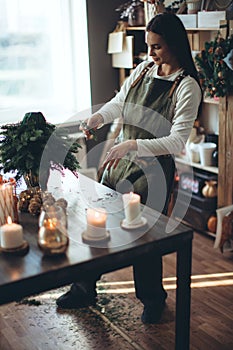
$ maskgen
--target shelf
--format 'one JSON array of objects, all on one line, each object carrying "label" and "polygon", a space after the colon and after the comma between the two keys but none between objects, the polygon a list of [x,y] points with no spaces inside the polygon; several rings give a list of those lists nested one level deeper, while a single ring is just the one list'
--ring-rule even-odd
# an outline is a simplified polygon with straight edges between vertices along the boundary
[{"label": "shelf", "polygon": [[[193,31],[191,32],[196,31],[218,31],[219,29],[215,27],[210,28],[206,27],[199,28],[195,27],[193,28],[186,28],[186,31]],[[129,30],[144,30],[142,31],[146,30],[146,26],[142,26],[138,27],[134,26],[130,27],[131,26],[128,26],[124,29]]]},{"label": "shelf", "polygon": [[209,28],[211,27],[207,28],[209,27],[199,27],[201,28],[196,27],[194,28],[186,28],[187,33],[189,31],[217,31],[220,29],[215,27]]},{"label": "shelf", "polygon": [[199,233],[205,234],[213,238],[216,238],[216,233],[211,232],[207,230],[201,230],[194,227],[189,223],[183,219],[178,218],[180,217],[175,217],[175,220],[181,221],[182,223],[191,228],[196,232]]},{"label": "shelf", "polygon": [[207,97],[203,99],[203,102],[209,104],[219,105],[219,100],[214,99],[214,98]]},{"label": "shelf", "polygon": [[129,26],[125,28],[127,29],[125,30],[136,30],[141,31],[139,30],[144,31],[145,31],[146,27],[145,26],[137,27],[132,27],[134,26],[130,27]]},{"label": "shelf", "polygon": [[178,157],[175,157],[176,162],[178,162],[178,163],[193,167],[200,169],[216,174],[218,174],[218,167],[210,166],[204,166],[199,163],[188,161],[187,159]]}]

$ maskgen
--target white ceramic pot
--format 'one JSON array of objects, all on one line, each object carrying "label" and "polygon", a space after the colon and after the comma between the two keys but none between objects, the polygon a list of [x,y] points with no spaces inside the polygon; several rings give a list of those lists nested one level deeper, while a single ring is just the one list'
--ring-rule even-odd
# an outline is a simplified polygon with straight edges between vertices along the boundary
[{"label": "white ceramic pot", "polygon": [[200,161],[201,165],[206,166],[212,166],[213,159],[212,158],[213,153],[216,149],[216,144],[214,143],[209,142],[199,143]]}]

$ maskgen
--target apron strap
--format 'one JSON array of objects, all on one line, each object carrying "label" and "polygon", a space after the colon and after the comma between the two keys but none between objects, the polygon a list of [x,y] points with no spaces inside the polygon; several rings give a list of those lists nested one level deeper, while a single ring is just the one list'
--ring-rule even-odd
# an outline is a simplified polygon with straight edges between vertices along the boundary
[{"label": "apron strap", "polygon": [[154,64],[154,63],[152,60],[142,71],[138,77],[136,79],[131,85],[132,88],[136,86],[138,82],[142,79],[147,72]]},{"label": "apron strap", "polygon": [[169,98],[171,98],[175,90],[180,83],[186,75],[183,73],[178,76],[177,77],[174,81],[173,85],[172,86],[169,93]]},{"label": "apron strap", "polygon": [[[144,68],[140,74],[134,81],[131,85],[131,88],[135,87],[137,84],[144,76],[154,64],[154,62],[152,61]],[[175,90],[179,84],[186,75],[187,74],[182,73],[176,78],[171,88],[169,93],[169,97],[171,98]]]}]

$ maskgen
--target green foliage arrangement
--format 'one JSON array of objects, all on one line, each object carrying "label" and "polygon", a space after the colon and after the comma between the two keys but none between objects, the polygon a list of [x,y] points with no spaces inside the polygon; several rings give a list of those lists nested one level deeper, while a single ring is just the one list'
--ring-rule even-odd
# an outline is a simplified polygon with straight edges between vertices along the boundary
[{"label": "green foliage arrangement", "polygon": [[[74,171],[80,168],[79,163],[74,155],[81,147],[78,143],[73,141],[67,134],[67,130],[64,129],[47,122],[45,118],[41,112],[33,112],[29,113],[26,113],[22,121],[14,124],[1,125],[0,154],[0,169],[4,171],[4,173],[14,171],[16,174],[15,178],[17,182],[22,176],[27,176],[35,179],[33,186],[38,186],[39,176],[42,178],[48,176],[49,169],[52,162]],[[43,157],[43,167],[41,167],[41,161]],[[64,160],[63,164],[60,160]]]},{"label": "green foliage arrangement", "polygon": [[207,96],[214,97],[223,97],[232,93],[233,89],[233,69],[232,65],[233,43],[233,36],[224,39],[220,36],[220,32],[213,41],[205,43],[205,48],[200,53],[195,56],[195,60],[198,69],[201,85]]}]

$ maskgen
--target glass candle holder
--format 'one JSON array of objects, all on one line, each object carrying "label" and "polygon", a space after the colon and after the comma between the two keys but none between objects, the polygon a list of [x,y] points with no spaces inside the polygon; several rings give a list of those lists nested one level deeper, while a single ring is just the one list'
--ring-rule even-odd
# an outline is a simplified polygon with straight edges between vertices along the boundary
[{"label": "glass candle holder", "polygon": [[66,215],[62,208],[58,206],[51,206],[42,211],[39,220],[38,245],[45,255],[54,255],[61,254],[65,253],[69,244],[69,239],[67,231],[67,224]]}]

